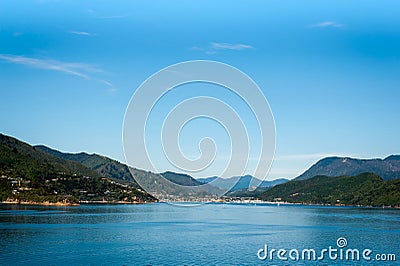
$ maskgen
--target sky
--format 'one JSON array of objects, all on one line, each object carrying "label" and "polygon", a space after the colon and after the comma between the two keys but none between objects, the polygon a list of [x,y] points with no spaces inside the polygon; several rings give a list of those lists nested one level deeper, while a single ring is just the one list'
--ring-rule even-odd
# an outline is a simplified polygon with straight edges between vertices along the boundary
[{"label": "sky", "polygon": [[[400,1],[367,1],[342,0],[330,1],[176,1],[55,1],[49,0],[14,1],[2,0],[0,4],[0,132],[33,144],[43,144],[63,151],[97,153],[125,162],[122,140],[122,128],[126,109],[135,90],[150,76],[169,65],[190,60],[211,60],[225,63],[240,69],[256,82],[268,101],[274,117],[276,129],[276,145],[275,158],[267,179],[296,177],[324,156],[347,156],[361,158],[383,158],[392,154],[400,154],[399,132],[400,92]],[[224,159],[229,153],[229,138],[223,128],[207,120],[201,120],[182,129],[181,149],[184,154],[194,158],[199,155],[198,144],[203,132],[212,132],[216,142],[223,142],[218,154]],[[235,102],[229,93],[209,84],[198,84],[175,95],[171,92],[157,108],[165,113],[180,99],[198,94],[211,95],[236,106],[239,113],[249,120],[249,132],[253,131],[254,123],[245,106]],[[225,160],[215,160],[217,166],[196,176],[216,175]],[[160,150],[149,148],[154,160],[162,162]],[[160,171],[174,169],[160,162]],[[154,133],[153,147],[159,140],[160,133]],[[258,139],[249,142],[256,151]],[[155,124],[163,119],[153,119]],[[255,161],[249,161],[250,169]]]}]

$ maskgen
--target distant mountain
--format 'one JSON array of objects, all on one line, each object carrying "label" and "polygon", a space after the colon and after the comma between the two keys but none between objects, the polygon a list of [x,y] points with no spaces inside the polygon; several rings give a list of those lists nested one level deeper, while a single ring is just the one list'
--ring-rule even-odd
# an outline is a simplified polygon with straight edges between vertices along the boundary
[{"label": "distant mountain", "polygon": [[355,176],[365,172],[369,172],[374,173],[379,176],[386,180],[390,180],[400,178],[400,155],[393,155],[383,159],[356,159],[345,157],[328,157],[323,159],[319,161],[306,171],[294,180],[303,180],[311,178],[318,175],[335,176]]},{"label": "distant mountain", "polygon": [[262,194],[261,199],[269,201],[280,201],[296,203],[327,204],[361,205],[366,206],[400,206],[400,179],[391,180],[387,181],[372,173],[364,173],[354,176],[341,176],[337,177],[321,176],[317,176],[304,180],[295,180],[273,187]]},{"label": "distant mountain", "polygon": [[400,155],[390,155],[392,156],[388,156],[385,160],[386,161],[399,161],[400,159]]},{"label": "distant mountain", "polygon": [[201,183],[206,184],[211,182],[217,179],[219,177],[215,176],[211,176],[213,177],[201,178],[197,178],[196,180]]},{"label": "distant mountain", "polygon": [[230,192],[245,190],[249,189],[258,184],[258,188],[267,188],[275,186],[275,185],[284,183],[290,181],[283,178],[270,181],[266,180],[262,181],[250,175],[246,175],[244,176],[236,176],[228,178],[219,178],[218,180],[216,176],[212,177],[202,178],[196,180],[202,183],[208,183],[212,182],[212,185],[225,190],[230,188]]},{"label": "distant mountain", "polygon": [[268,188],[273,187],[277,185],[283,184],[290,181],[289,179],[283,178],[279,178],[271,181],[263,181],[259,187],[262,188]]},{"label": "distant mountain", "polygon": [[[208,198],[222,195],[224,191],[220,190],[220,189],[207,184],[202,184],[186,174],[179,174],[171,172],[167,172],[160,174],[158,174],[134,168],[130,168],[134,176],[145,189],[162,200],[170,200],[174,201],[178,200],[196,200],[199,198]],[[178,184],[179,186],[173,185]]]},{"label": "distant mountain", "polygon": [[181,174],[168,171],[160,174],[160,175],[164,177],[170,181],[176,184],[184,186],[197,186],[205,184],[201,182],[186,174]]},{"label": "distant mountain", "polygon": [[[228,178],[219,178],[215,176],[214,177],[202,178],[197,179],[197,181],[202,182],[200,183],[210,184],[226,191],[232,191],[246,189],[250,187],[250,183],[252,179],[253,178],[249,175],[245,175],[247,176],[236,176]],[[260,180],[256,179],[255,178],[254,182]]]},{"label": "distant mountain", "polygon": [[[140,188],[136,180],[137,178],[143,186],[152,193],[157,195],[160,199],[171,200],[175,200],[193,197],[202,197],[213,196],[221,194],[220,190],[209,185],[197,188],[195,186],[203,185],[190,176],[185,174],[180,174],[171,172],[167,172],[159,174],[149,172],[131,167],[117,161],[101,155],[82,153],[65,153],[40,145],[41,146],[36,146],[36,148],[63,159],[78,162],[90,168],[103,176],[113,179],[120,180],[123,184],[128,184],[136,188]],[[167,181],[184,186],[193,186],[193,188],[177,187]],[[134,172],[134,178],[132,175]]]},{"label": "distant mountain", "polygon": [[102,175],[78,162],[64,159],[53,155],[14,138],[0,134],[0,201],[9,201],[39,203],[47,202],[56,203],[76,203],[80,201],[97,201],[114,202],[118,201],[129,202],[135,202],[154,201],[154,198],[136,189],[131,186],[122,184],[103,177]]},{"label": "distant mountain", "polygon": [[239,190],[248,189],[256,185],[256,184],[261,182],[262,181],[250,175],[244,175],[246,176],[233,177],[229,178],[235,180],[235,185],[229,190],[231,191],[235,191]]}]

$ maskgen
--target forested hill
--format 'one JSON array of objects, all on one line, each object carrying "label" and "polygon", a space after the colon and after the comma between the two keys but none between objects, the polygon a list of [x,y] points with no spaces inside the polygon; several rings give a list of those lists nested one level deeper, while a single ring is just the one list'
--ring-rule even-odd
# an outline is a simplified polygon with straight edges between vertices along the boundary
[{"label": "forested hill", "polygon": [[298,180],[303,180],[314,177],[318,175],[335,176],[355,176],[367,172],[373,173],[385,180],[400,178],[400,155],[392,155],[384,159],[360,159],[345,157],[327,157],[320,160],[295,179]]},{"label": "forested hill", "polygon": [[62,202],[66,204],[87,201],[94,201],[115,202],[119,201],[128,202],[135,202],[154,201],[154,198],[143,192],[129,185],[120,183],[112,179],[108,178],[78,162],[63,159],[35,148],[28,144],[6,135],[0,134],[0,201],[12,201],[28,203],[41,203],[45,202],[52,203]]},{"label": "forested hill", "polygon": [[400,207],[400,179],[388,180],[384,180],[378,176],[372,173],[365,173],[355,176],[341,176],[337,177],[321,176],[316,176],[312,178],[304,180],[294,180],[274,187],[262,194],[261,199],[269,201],[279,201],[295,203],[316,204],[343,205],[381,206],[385,206]]},{"label": "forested hill", "polygon": [[78,162],[91,169],[95,171],[99,174],[106,177],[129,181],[136,187],[139,187],[136,182],[132,176],[128,166],[115,160],[109,158],[101,155],[95,154],[88,154],[83,152],[79,153],[65,153],[48,147],[43,145],[39,145],[34,147],[35,148],[63,159],[66,160]]}]

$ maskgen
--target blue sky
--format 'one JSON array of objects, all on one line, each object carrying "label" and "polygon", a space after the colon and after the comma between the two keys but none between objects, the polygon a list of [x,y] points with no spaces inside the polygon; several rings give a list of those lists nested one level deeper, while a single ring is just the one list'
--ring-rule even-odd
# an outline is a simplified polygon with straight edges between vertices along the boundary
[{"label": "blue sky", "polygon": [[[400,125],[398,116],[400,109],[400,2],[395,1],[155,1],[41,1],[0,1],[0,79],[1,101],[0,132],[13,136],[33,144],[44,144],[64,151],[98,153],[124,161],[121,136],[125,110],[135,89],[152,74],[169,65],[188,60],[201,59],[220,61],[238,68],[250,76],[259,85],[269,102],[275,118],[277,136],[276,157],[269,178],[297,176],[320,158],[329,155],[351,156],[364,158],[381,157],[400,153],[399,136]],[[196,143],[188,143],[184,148],[189,152]]]}]

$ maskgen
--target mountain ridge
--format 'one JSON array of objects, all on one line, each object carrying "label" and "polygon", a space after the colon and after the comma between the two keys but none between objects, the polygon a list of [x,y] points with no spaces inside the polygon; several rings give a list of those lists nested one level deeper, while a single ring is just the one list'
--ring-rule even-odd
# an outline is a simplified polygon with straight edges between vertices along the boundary
[{"label": "mountain ridge", "polygon": [[335,176],[355,176],[367,172],[374,173],[386,180],[392,180],[400,177],[400,155],[391,155],[383,159],[378,158],[370,159],[359,159],[348,157],[337,157],[335,156],[322,158],[314,164],[303,173],[292,180],[303,180],[311,178],[318,175]]},{"label": "mountain ridge", "polygon": [[[368,180],[374,180],[379,186],[370,186],[377,189],[378,193],[383,193],[377,201],[385,203],[390,202],[382,200],[386,191],[397,193],[397,179],[400,175],[400,155],[390,155],[383,159],[359,159],[347,157],[326,157],[318,161],[302,174],[291,181],[284,179],[278,179],[270,181],[262,181],[249,175],[237,176],[226,179],[214,177],[195,179],[189,175],[169,171],[162,173],[153,173],[131,167],[102,155],[83,152],[75,153],[65,153],[42,145],[32,146],[13,137],[9,137],[0,133],[0,172],[2,186],[0,194],[3,201],[5,195],[10,195],[10,182],[30,182],[34,189],[44,194],[37,199],[50,198],[55,201],[61,195],[71,195],[79,200],[88,199],[87,195],[82,195],[83,191],[90,190],[90,187],[101,187],[102,191],[92,189],[94,197],[112,200],[116,198],[106,193],[119,193],[117,198],[130,198],[122,192],[122,186],[134,191],[133,195],[149,200],[149,196],[144,196],[136,180],[154,190],[161,199],[166,195],[173,195],[173,200],[192,199],[199,197],[212,197],[224,191],[230,190],[226,195],[249,195],[253,197],[259,196],[264,197],[268,191],[275,191],[283,185],[291,186],[292,182],[305,181],[309,179],[328,184],[321,176],[333,177],[329,181],[336,184],[334,178],[338,178],[337,182],[347,182],[351,179],[343,179],[344,176],[353,177],[362,184],[366,181],[359,178],[363,175]],[[255,184],[260,184],[259,189],[251,192],[249,189]],[[57,191],[59,196],[47,195]],[[21,191],[21,194],[30,195],[28,191]],[[379,181],[373,174],[383,179]],[[175,187],[171,183],[181,185]],[[322,191],[324,191],[324,187],[319,187]],[[371,194],[375,191],[366,191]],[[3,176],[8,177],[7,181]],[[365,175],[367,171],[370,175]],[[21,176],[25,178],[17,179]]]},{"label": "mountain ridge", "polygon": [[[186,174],[176,173],[168,171],[163,173],[155,173],[131,167],[116,160],[111,159],[105,156],[96,154],[88,154],[84,152],[76,153],[64,153],[43,145],[36,146],[36,148],[64,159],[79,162],[102,175],[113,179],[123,181],[123,183],[131,185],[136,188],[141,189],[138,182],[143,185],[149,190],[148,192],[155,194],[160,198],[169,200],[172,199],[181,199],[186,197],[195,198],[196,195],[202,197],[215,195],[221,193],[220,190],[209,185],[199,187],[204,184],[197,181],[192,177]],[[174,186],[172,183],[176,184],[181,186]]]},{"label": "mountain ridge", "polygon": [[258,188],[264,189],[280,184],[290,181],[284,178],[279,178],[272,180],[265,180],[263,181],[251,175],[247,174],[242,176],[235,176],[228,178],[219,178],[216,176],[205,178],[198,178],[197,181],[204,183],[209,183],[222,189],[227,189],[231,192],[242,190],[247,190],[252,188],[258,185]]},{"label": "mountain ridge", "polygon": [[320,175],[304,180],[293,180],[284,184],[278,185],[262,193],[261,199],[269,201],[280,201],[293,203],[314,204],[343,205],[353,205],[382,207],[383,206],[400,207],[400,179],[385,180],[373,173],[363,173],[355,176],[328,176]]},{"label": "mountain ridge", "polygon": [[89,154],[85,152],[73,153],[68,153],[62,152],[44,145],[35,145],[36,148],[53,155],[66,160],[74,161],[78,162],[95,171],[101,175],[105,176],[109,178],[114,178],[116,179],[129,181],[133,182],[134,186],[138,188],[138,185],[132,176],[127,165],[123,164],[116,160],[107,157],[102,155],[95,154]]},{"label": "mountain ridge", "polygon": [[45,201],[48,204],[74,204],[85,201],[116,202],[123,202],[128,203],[152,201],[156,200],[146,193],[131,186],[110,180],[99,173],[85,166],[78,162],[64,159],[48,153],[15,138],[0,134],[0,201],[4,201],[14,203],[26,203],[43,204]]}]

